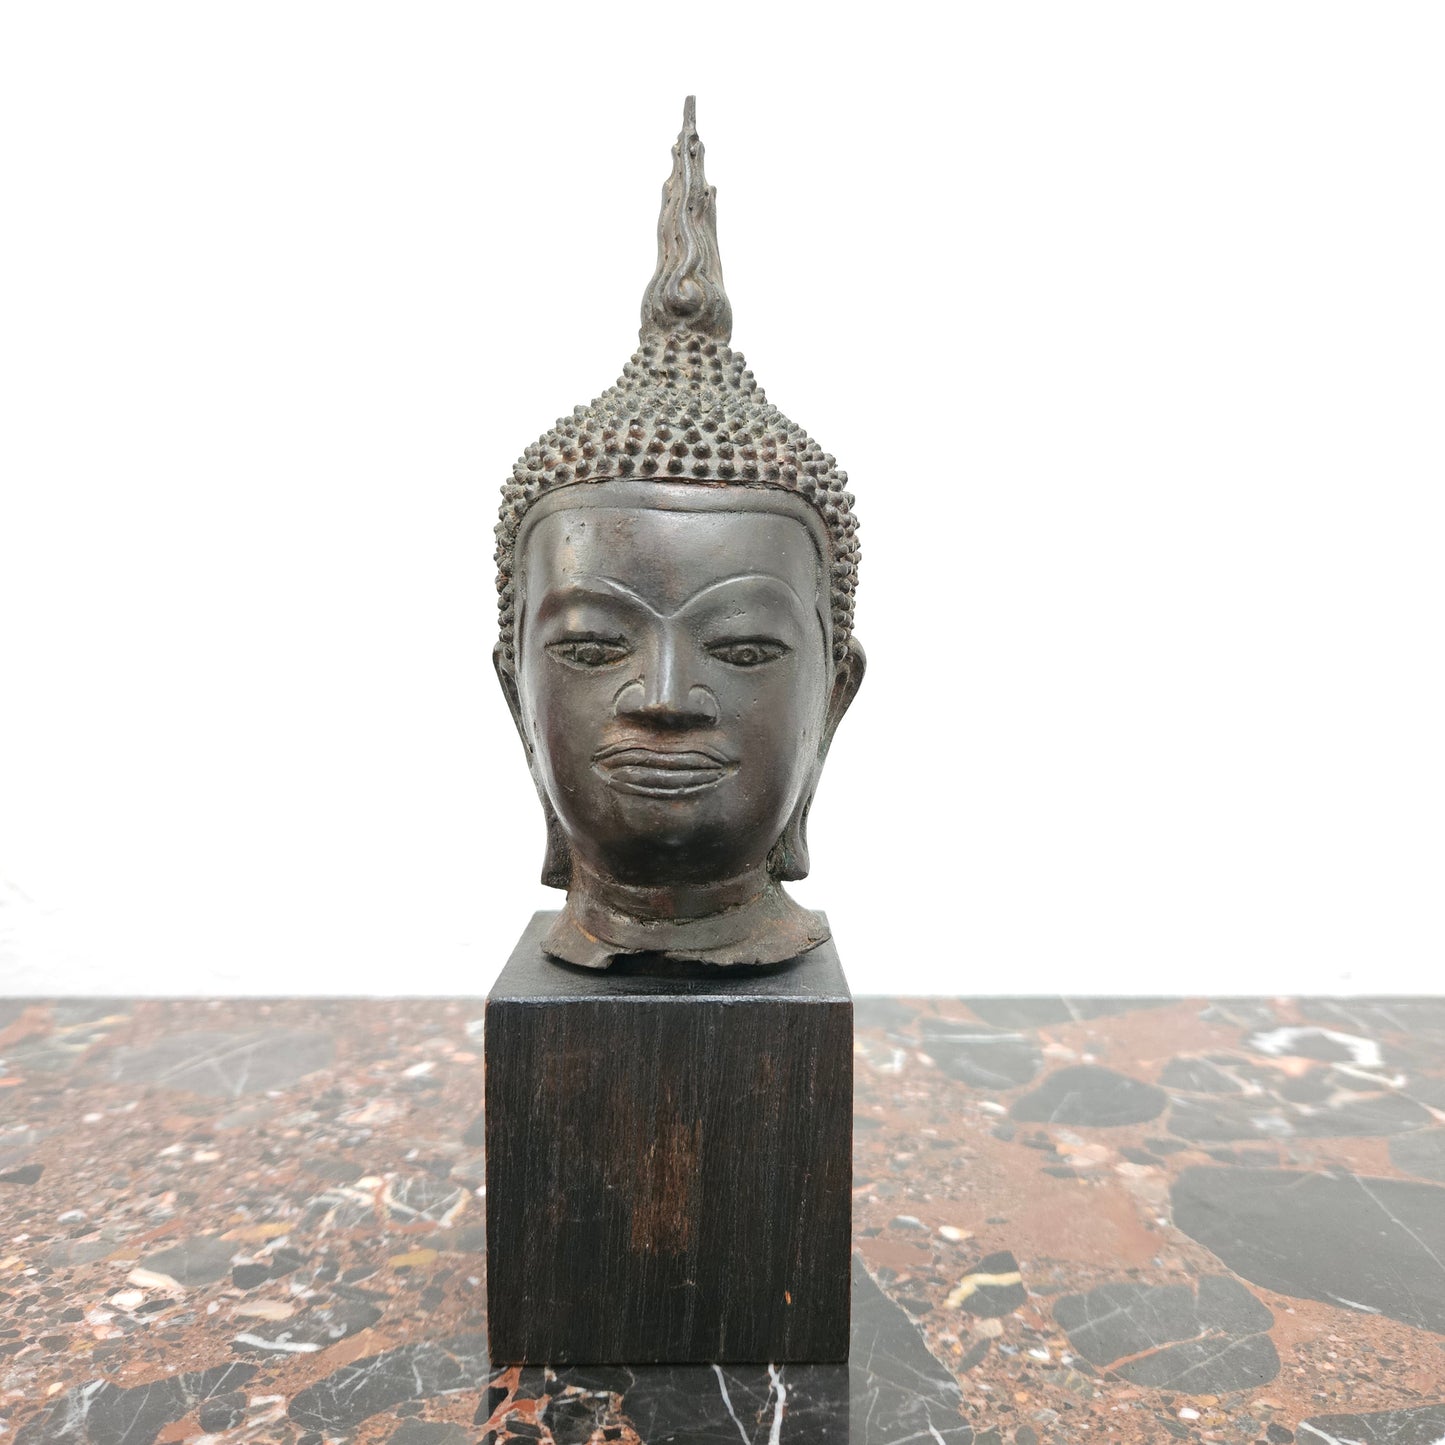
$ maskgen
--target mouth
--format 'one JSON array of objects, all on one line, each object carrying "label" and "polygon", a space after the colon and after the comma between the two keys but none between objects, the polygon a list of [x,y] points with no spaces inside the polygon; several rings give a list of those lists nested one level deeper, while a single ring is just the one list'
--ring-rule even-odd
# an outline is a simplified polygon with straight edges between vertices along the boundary
[{"label": "mouth", "polygon": [[593,767],[611,787],[620,792],[648,797],[676,798],[701,792],[716,786],[738,769],[736,762],[713,749],[695,746],[685,749],[661,749],[630,744],[621,744],[599,750],[593,757]]}]

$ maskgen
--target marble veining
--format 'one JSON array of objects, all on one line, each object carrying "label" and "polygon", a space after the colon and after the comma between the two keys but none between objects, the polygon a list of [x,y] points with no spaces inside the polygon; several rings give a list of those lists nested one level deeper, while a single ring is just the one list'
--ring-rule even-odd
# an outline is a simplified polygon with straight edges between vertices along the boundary
[{"label": "marble veining", "polygon": [[1183,1440],[1282,1445],[1439,1445],[1445,1438],[1445,1004],[1437,1000],[1009,999],[858,1000],[852,1358],[847,1366],[494,1367],[486,1351],[479,1001],[5,1001],[0,1010],[0,1444],[37,1445],[502,1445],[510,1440],[552,1445],[811,1445],[1050,1445]]}]

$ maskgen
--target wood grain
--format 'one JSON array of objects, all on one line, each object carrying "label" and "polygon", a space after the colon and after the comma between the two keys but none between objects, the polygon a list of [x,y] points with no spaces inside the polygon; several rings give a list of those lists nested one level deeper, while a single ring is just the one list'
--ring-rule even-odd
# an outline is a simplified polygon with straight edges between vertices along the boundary
[{"label": "wood grain", "polygon": [[487,999],[485,1036],[489,1330],[493,1360],[528,1363],[843,1360],[848,1346],[852,1104],[852,1000],[831,942],[767,971],[629,967],[596,974],[544,958],[538,944],[553,915],[538,913]]}]

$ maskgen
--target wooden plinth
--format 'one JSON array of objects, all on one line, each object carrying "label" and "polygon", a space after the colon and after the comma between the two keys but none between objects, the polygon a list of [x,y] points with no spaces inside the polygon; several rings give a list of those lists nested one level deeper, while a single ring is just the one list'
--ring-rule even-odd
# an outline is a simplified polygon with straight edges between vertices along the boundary
[{"label": "wooden plinth", "polygon": [[555,914],[536,914],[490,994],[485,1013],[488,1314],[491,1359],[505,1363],[841,1361],[847,1357],[849,1324],[852,1099],[852,1001],[831,942],[775,970],[585,971],[548,960],[538,944]]}]

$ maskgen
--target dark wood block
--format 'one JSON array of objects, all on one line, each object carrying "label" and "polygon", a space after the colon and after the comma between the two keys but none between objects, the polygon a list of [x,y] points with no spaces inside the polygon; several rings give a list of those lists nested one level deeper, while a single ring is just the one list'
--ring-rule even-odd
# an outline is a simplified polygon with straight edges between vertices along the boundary
[{"label": "dark wood block", "polygon": [[538,912],[489,995],[485,1013],[488,1314],[491,1357],[509,1363],[841,1361],[847,1357],[849,1332],[852,1108],[852,1002],[835,949],[829,942],[773,970],[589,971],[555,963],[538,946],[554,914]]}]

